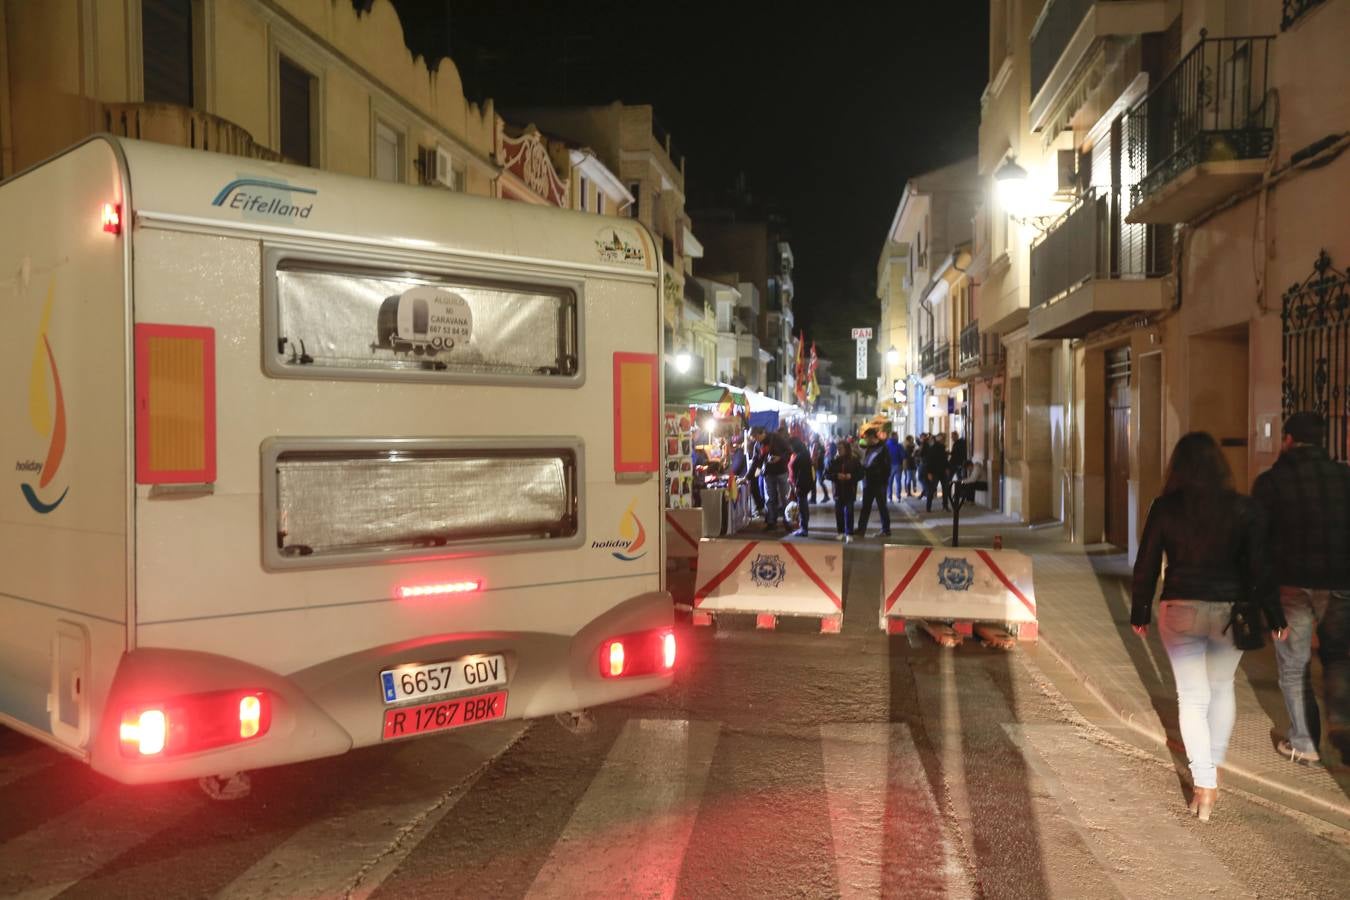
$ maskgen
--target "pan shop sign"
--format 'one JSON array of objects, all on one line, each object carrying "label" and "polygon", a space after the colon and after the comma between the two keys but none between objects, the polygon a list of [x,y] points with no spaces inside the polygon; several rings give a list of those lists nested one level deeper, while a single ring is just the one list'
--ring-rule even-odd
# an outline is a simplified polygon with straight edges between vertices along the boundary
[{"label": "pan shop sign", "polygon": [[237,211],[246,219],[269,221],[279,219],[296,220],[309,218],[318,190],[270,179],[242,177],[230,182],[220,189],[212,201],[212,205]]}]

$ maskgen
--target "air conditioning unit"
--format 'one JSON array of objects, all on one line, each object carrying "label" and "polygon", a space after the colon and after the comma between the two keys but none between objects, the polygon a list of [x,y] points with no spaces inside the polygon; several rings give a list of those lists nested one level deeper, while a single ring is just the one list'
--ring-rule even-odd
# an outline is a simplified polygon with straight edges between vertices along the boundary
[{"label": "air conditioning unit", "polygon": [[460,173],[454,168],[452,156],[442,148],[437,147],[419,147],[418,164],[423,184],[444,186],[454,190],[462,189],[460,182]]}]

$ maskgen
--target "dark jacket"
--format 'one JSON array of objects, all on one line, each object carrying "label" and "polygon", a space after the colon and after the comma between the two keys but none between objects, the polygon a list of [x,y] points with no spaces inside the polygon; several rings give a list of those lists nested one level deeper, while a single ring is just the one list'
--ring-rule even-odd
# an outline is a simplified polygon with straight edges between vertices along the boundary
[{"label": "dark jacket", "polygon": [[880,441],[866,448],[863,466],[866,480],[873,485],[884,485],[890,476],[890,456],[887,446]]},{"label": "dark jacket", "polygon": [[936,441],[931,441],[922,451],[920,461],[924,471],[924,477],[933,476],[939,481],[945,481],[947,470],[947,456],[945,448]]},{"label": "dark jacket", "polygon": [[1231,491],[1214,496],[1192,517],[1188,514],[1185,493],[1173,492],[1158,498],[1149,510],[1134,570],[1131,624],[1148,625],[1164,554],[1168,565],[1161,598],[1225,602],[1254,599],[1263,607],[1270,628],[1286,627],[1272,579],[1267,552],[1265,517],[1258,503]]},{"label": "dark jacket", "polygon": [[953,470],[959,474],[963,470],[965,465],[968,461],[967,446],[965,438],[957,438],[952,444],[950,454],[950,465]]},{"label": "dark jacket", "polygon": [[790,459],[788,472],[790,480],[799,493],[809,491],[814,481],[814,472],[809,450],[801,443],[794,445],[792,455]]},{"label": "dark jacket", "polygon": [[764,472],[766,476],[777,476],[787,474],[791,449],[786,439],[780,434],[774,432],[767,435],[764,442],[766,453],[764,465]]},{"label": "dark jacket", "polygon": [[747,474],[749,466],[745,453],[742,447],[737,446],[732,448],[731,455],[731,473],[737,477],[743,477]]},{"label": "dark jacket", "polygon": [[1276,584],[1318,589],[1350,589],[1350,468],[1334,461],[1320,447],[1297,446],[1283,453],[1271,469],[1256,478],[1252,494],[1265,513],[1269,528],[1268,540]]},{"label": "dark jacket", "polygon": [[840,448],[827,468],[826,478],[835,483],[837,491],[849,496],[856,495],[856,490],[864,475],[862,464],[855,455],[846,449]]}]

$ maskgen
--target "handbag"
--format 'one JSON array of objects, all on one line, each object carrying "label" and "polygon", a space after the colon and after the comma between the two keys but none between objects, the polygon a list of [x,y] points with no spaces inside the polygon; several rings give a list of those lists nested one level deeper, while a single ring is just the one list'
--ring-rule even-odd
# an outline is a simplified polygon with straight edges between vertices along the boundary
[{"label": "handbag", "polygon": [[1235,648],[1244,651],[1261,649],[1265,644],[1263,633],[1262,613],[1258,604],[1250,601],[1240,601],[1233,604],[1228,624],[1224,630],[1231,630]]}]

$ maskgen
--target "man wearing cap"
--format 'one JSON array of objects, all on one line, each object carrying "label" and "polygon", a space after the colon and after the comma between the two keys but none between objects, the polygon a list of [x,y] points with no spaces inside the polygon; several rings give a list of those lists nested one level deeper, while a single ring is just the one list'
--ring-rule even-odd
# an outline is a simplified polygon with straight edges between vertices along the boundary
[{"label": "man wearing cap", "polygon": [[1269,545],[1280,589],[1280,598],[1289,626],[1288,641],[1275,643],[1279,679],[1291,723],[1287,738],[1278,743],[1278,752],[1291,761],[1305,765],[1319,762],[1320,716],[1311,685],[1310,660],[1312,633],[1316,627],[1325,676],[1330,739],[1345,756],[1350,733],[1350,662],[1346,648],[1350,641],[1350,467],[1332,460],[1324,448],[1324,422],[1319,414],[1299,411],[1285,421],[1281,455],[1270,470],[1259,475],[1253,487],[1253,498],[1264,507],[1269,524]]}]

